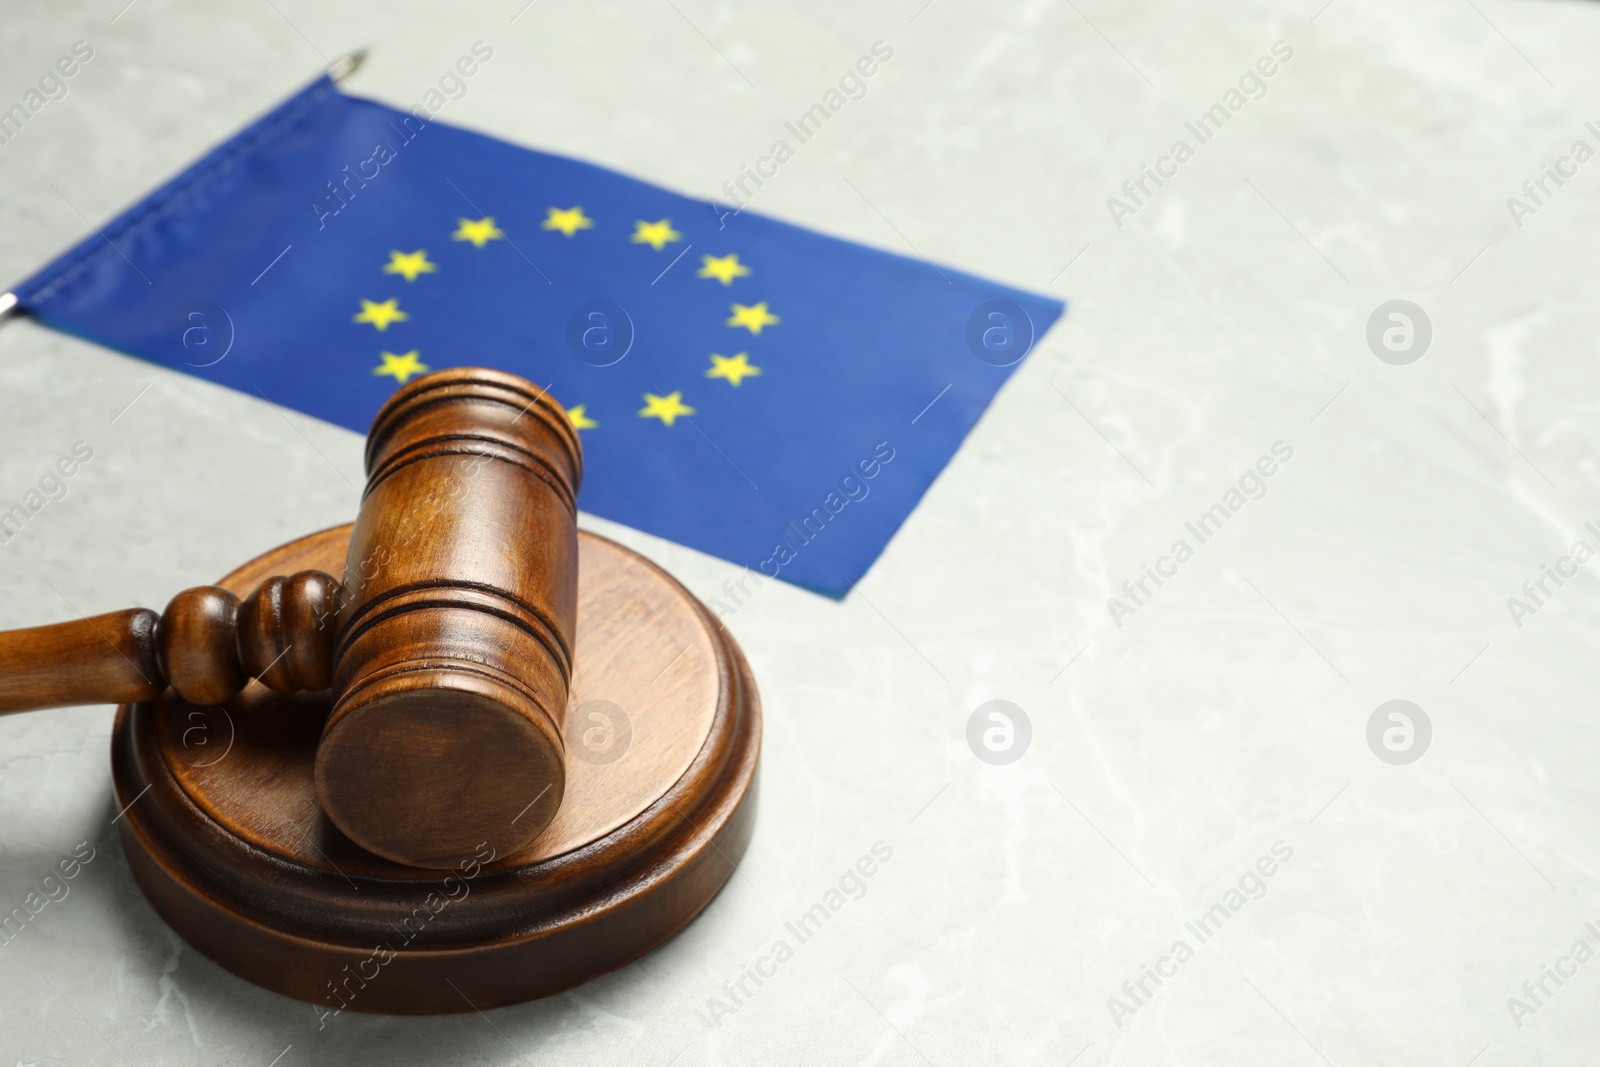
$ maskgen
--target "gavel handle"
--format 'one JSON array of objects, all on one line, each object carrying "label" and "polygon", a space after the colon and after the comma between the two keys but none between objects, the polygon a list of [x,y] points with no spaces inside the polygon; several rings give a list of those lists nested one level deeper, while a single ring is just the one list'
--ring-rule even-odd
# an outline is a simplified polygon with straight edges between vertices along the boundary
[{"label": "gavel handle", "polygon": [[0,632],[0,714],[73,705],[135,702],[152,699],[171,685],[184,700],[203,705],[215,705],[237,694],[252,677],[279,693],[329,688],[342,589],[337,581],[323,572],[308,571],[267,580],[241,603],[233,593],[216,586],[196,587],[176,595],[160,617],[148,609],[129,609],[43,627]]}]

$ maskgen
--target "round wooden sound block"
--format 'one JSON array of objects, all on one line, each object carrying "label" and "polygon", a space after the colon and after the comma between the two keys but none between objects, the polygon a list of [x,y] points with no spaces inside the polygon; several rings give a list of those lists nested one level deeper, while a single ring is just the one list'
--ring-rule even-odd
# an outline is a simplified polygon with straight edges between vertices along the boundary
[{"label": "round wooden sound block", "polygon": [[[706,906],[731,874],[752,833],[761,720],[754,680],[735,642],[686,589],[642,557],[604,538],[581,532],[576,654],[566,728],[567,792],[547,830],[516,855],[498,855],[487,845],[438,870],[402,866],[362,850],[338,830],[318,806],[313,775],[316,745],[329,711],[327,695],[284,697],[255,684],[218,708],[193,706],[172,695],[119,708],[113,734],[113,771],[123,844],[136,880],[160,915],[196,949],[252,982],[334,1012],[451,1013],[511,1004],[565,990],[635,959],[672,936]],[[311,569],[342,573],[351,526],[313,534],[261,556],[218,583],[241,596],[269,576]]]}]

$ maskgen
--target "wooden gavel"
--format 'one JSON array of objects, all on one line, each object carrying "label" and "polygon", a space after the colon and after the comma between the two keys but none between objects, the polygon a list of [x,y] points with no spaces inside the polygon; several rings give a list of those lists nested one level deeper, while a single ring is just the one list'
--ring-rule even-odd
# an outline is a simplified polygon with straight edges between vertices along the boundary
[{"label": "wooden gavel", "polygon": [[398,390],[374,419],[366,447],[367,482],[341,582],[316,570],[269,579],[242,601],[218,586],[179,593],[161,614],[134,608],[50,626],[0,633],[0,713],[73,705],[151,701],[169,687],[191,704],[216,705],[238,694],[252,678],[279,693],[331,689],[332,706],[316,752],[317,796],[330,819],[353,841],[377,855],[411,866],[445,868],[467,861],[484,841],[505,856],[530,843],[554,817],[565,789],[564,720],[572,669],[578,573],[575,496],[582,477],[582,446],[565,410],[536,386],[512,374],[462,367],[423,376]]}]

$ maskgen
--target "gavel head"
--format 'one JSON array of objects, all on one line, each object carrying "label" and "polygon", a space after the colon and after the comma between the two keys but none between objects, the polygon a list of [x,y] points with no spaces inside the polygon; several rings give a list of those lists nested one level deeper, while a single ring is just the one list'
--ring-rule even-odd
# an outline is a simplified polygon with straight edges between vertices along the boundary
[{"label": "gavel head", "polygon": [[333,666],[333,705],[318,751],[314,778],[323,808],[343,833],[371,852],[407,865],[443,868],[461,864],[486,841],[503,857],[531,842],[555,815],[565,788],[563,726],[572,666],[578,572],[575,498],[582,474],[581,444],[564,409],[537,387],[513,374],[463,367],[423,376],[398,391],[374,419],[366,450],[368,482],[350,544]]}]

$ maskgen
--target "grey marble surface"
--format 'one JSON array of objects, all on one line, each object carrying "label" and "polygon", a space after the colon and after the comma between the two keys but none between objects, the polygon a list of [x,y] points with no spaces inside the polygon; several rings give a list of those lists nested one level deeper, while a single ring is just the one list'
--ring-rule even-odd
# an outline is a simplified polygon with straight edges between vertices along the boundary
[{"label": "grey marble surface", "polygon": [[[19,278],[347,50],[373,47],[351,90],[410,105],[480,38],[496,53],[441,117],[712,197],[879,39],[895,58],[754,200],[760,211],[1069,298],[1072,309],[1010,384],[867,579],[842,605],[773,583],[728,618],[759,675],[767,714],[759,827],[739,875],[685,934],[628,969],[542,1003],[441,1019],[343,1016],[320,1031],[312,1008],[251,987],[185,947],[137,893],[115,838],[104,707],[0,719],[0,912],[22,903],[84,841],[95,856],[0,954],[0,1064],[938,1064],[1578,1064],[1597,1055],[1600,935],[1598,561],[1563,563],[1575,541],[1599,548],[1600,314],[1595,305],[1600,163],[1570,159],[1575,140],[1600,150],[1600,5],[1552,0],[1303,0],[1294,4],[905,0],[890,4],[538,3],[337,5],[290,1],[103,0],[81,5],[9,0],[0,14],[0,106],[10,106],[80,39],[95,56],[0,154],[0,278]],[[0,555],[0,626],[20,626],[166,598],[284,540],[354,514],[359,437],[15,320],[0,327],[0,502],[17,500],[78,440],[94,457]],[[893,857],[759,988],[728,989],[878,841]],[[991,766],[968,747],[968,717],[996,698],[1024,708],[1033,736],[1020,760]],[[1395,298],[1423,308],[1433,336],[1420,361],[1387,363],[1368,345],[1368,319]],[[735,568],[678,546],[586,518],[661,563],[702,596],[717,596]],[[1376,708],[1411,700],[1432,724],[1425,753],[1405,765],[1367,731]],[[1240,105],[1204,142],[1186,127],[1233,90]],[[1240,78],[1280,40],[1293,52],[1267,79]],[[1228,520],[1203,542],[1185,526],[1220,502]],[[1280,442],[1293,456],[1258,482],[1245,473]],[[1171,178],[1111,206],[1148,163]],[[1147,564],[1170,576],[1128,597]],[[1547,564],[1577,575],[1533,588]]]}]

